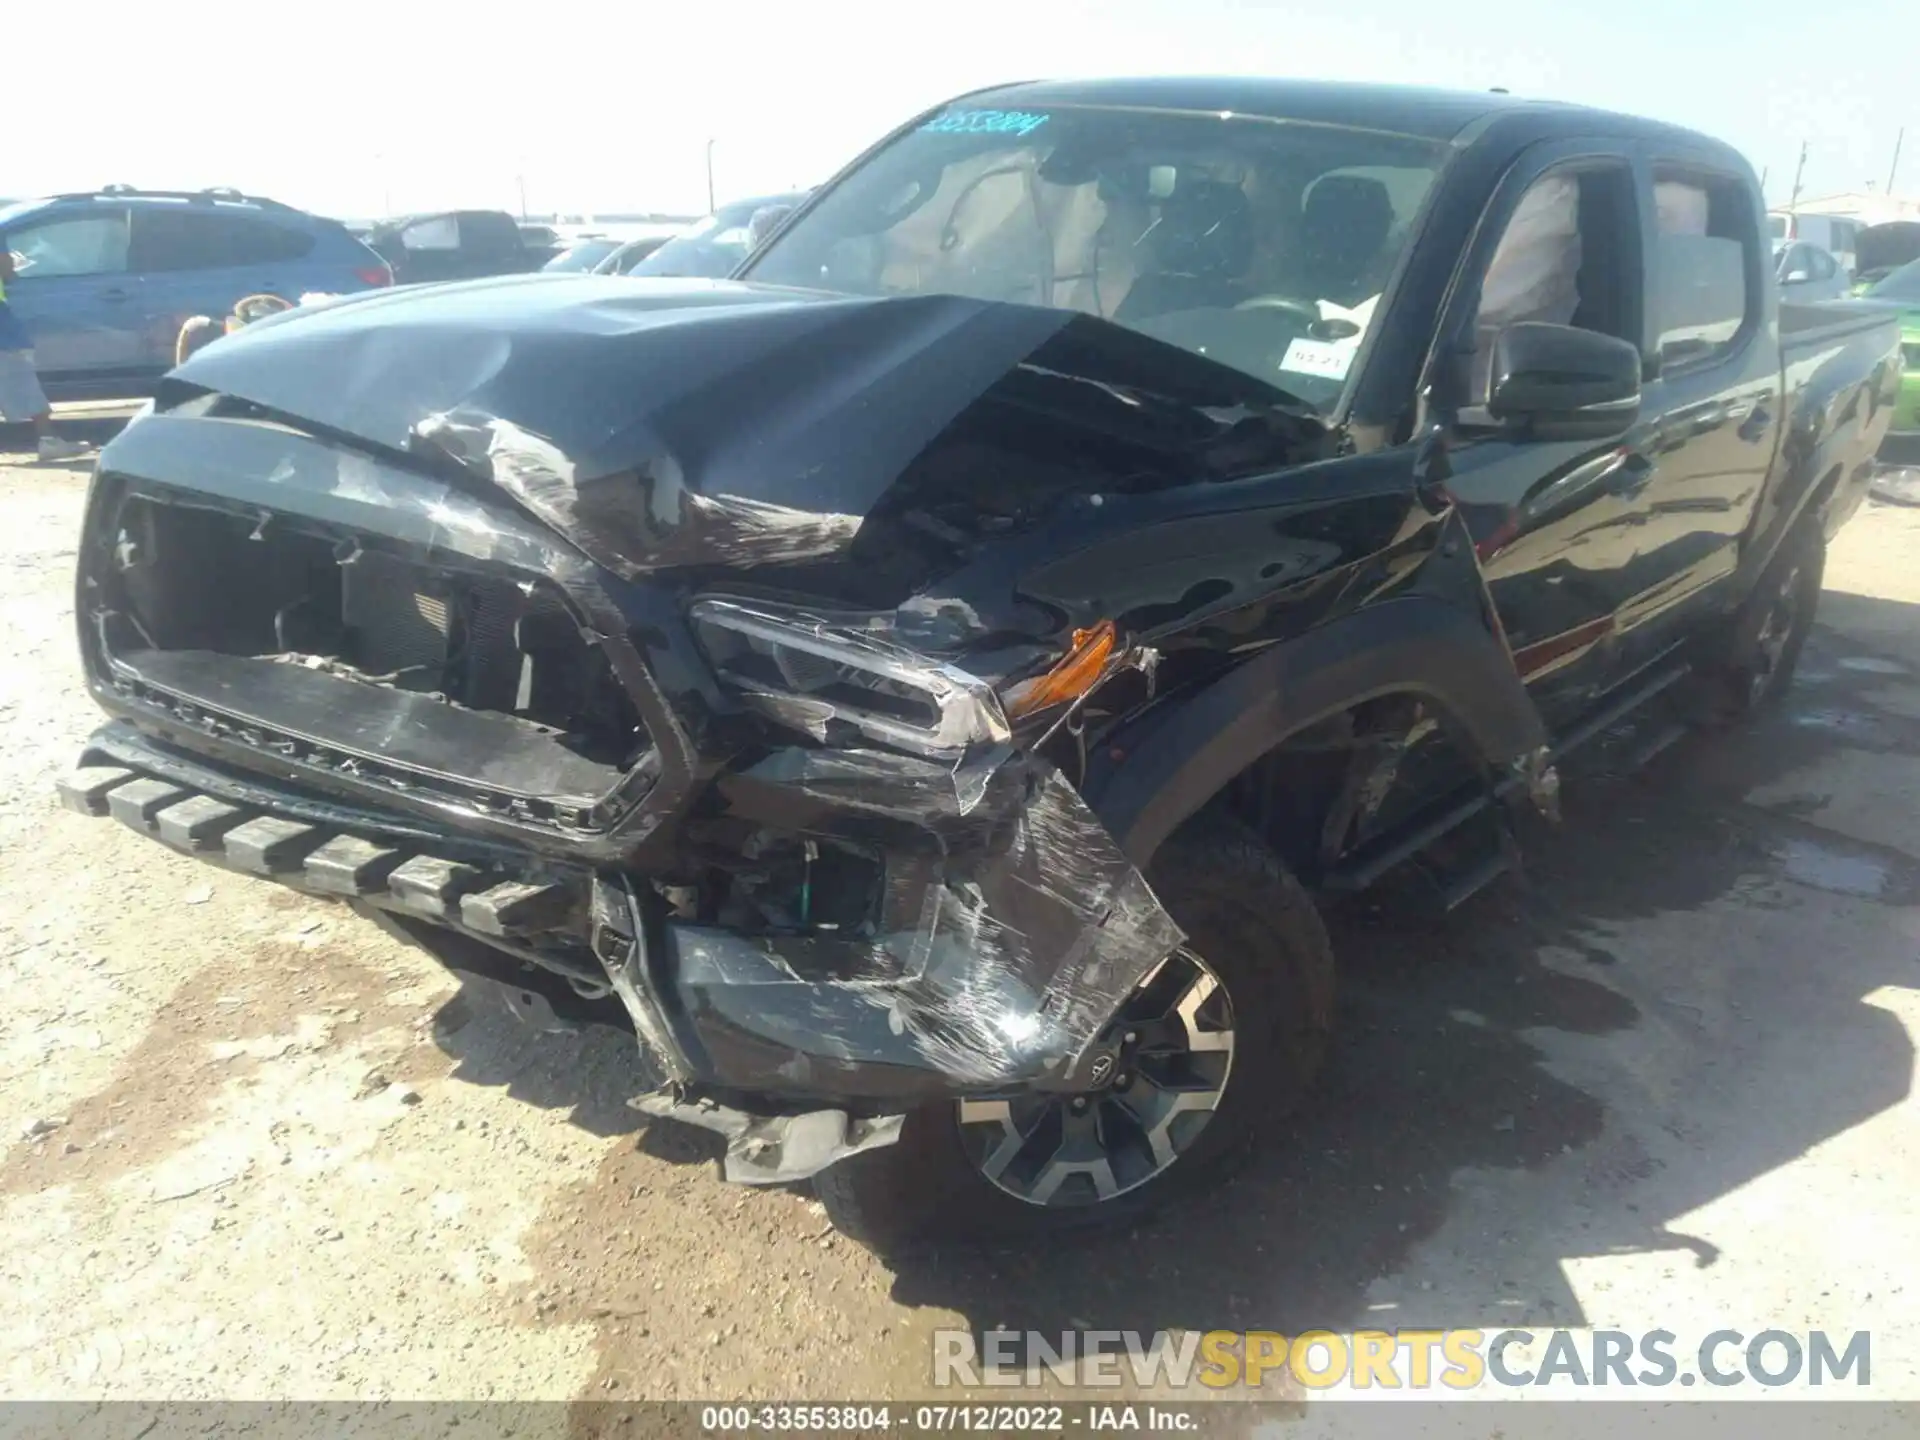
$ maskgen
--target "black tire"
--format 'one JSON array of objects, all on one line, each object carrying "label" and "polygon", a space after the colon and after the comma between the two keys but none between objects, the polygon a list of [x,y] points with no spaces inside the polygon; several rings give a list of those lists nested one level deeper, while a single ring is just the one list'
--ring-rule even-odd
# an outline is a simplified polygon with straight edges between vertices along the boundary
[{"label": "black tire", "polygon": [[931,1105],[909,1115],[897,1144],[849,1158],[814,1177],[815,1189],[837,1229],[883,1253],[939,1242],[1005,1239],[1135,1221],[1147,1211],[1218,1180],[1247,1154],[1257,1129],[1300,1105],[1323,1062],[1331,1030],[1335,969],[1330,941],[1312,900],[1266,845],[1239,823],[1210,812],[1168,840],[1149,872],[1156,892],[1230,997],[1236,1034],[1232,1067],[1211,1119],[1171,1165],[1137,1188],[1095,1204],[1039,1206],[1012,1196],[985,1178],[965,1151],[955,1104]]},{"label": "black tire", "polygon": [[1815,620],[1823,582],[1825,553],[1824,535],[1815,524],[1807,523],[1784,543],[1729,626],[1719,657],[1702,671],[1697,717],[1710,728],[1729,728],[1778,700],[1790,685],[1802,651]]}]

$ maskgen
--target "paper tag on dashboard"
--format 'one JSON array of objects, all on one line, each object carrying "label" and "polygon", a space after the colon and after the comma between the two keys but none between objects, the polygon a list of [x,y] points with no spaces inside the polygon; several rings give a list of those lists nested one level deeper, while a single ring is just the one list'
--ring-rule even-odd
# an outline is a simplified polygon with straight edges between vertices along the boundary
[{"label": "paper tag on dashboard", "polygon": [[1280,364],[1281,370],[1332,379],[1344,379],[1351,365],[1355,351],[1352,345],[1300,337],[1291,342]]}]

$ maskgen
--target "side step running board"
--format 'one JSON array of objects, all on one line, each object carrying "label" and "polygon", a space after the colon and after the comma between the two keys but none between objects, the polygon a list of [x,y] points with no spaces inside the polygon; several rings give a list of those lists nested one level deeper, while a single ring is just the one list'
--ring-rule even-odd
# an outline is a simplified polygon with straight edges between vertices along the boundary
[{"label": "side step running board", "polygon": [[[1323,876],[1321,889],[1350,894],[1368,888],[1389,871],[1417,855],[1470,820],[1514,796],[1526,784],[1524,775],[1516,772],[1504,776],[1496,783],[1434,807],[1431,818],[1417,822],[1402,837],[1365,848]],[[1555,763],[1585,745],[1686,678],[1692,671],[1683,663],[1660,670],[1551,745],[1548,756]],[[1449,910],[1515,865],[1515,856],[1492,857],[1463,874],[1459,881],[1444,888],[1449,895],[1469,881],[1478,882],[1447,903]],[[1658,744],[1644,752],[1647,760],[1685,734],[1683,726],[1657,735]],[[1503,843],[1502,852],[1513,847]]]},{"label": "side step running board", "polygon": [[1486,857],[1478,863],[1465,868],[1443,881],[1440,892],[1441,905],[1449,913],[1503,876],[1520,870],[1520,854],[1518,844],[1511,830],[1504,822],[1499,822],[1493,847]]}]

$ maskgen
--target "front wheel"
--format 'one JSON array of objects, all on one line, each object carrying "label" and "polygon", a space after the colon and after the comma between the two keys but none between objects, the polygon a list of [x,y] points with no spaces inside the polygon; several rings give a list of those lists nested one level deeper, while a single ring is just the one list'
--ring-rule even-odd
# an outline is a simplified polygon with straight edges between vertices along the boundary
[{"label": "front wheel", "polygon": [[1102,1031],[1098,1083],[1080,1095],[1027,1094],[930,1106],[910,1115],[897,1144],[849,1158],[814,1178],[816,1191],[839,1230],[882,1251],[920,1242],[1020,1236],[1137,1219],[1144,1211],[1205,1184],[1246,1153],[1257,1125],[1296,1107],[1324,1059],[1331,1023],[1334,972],[1330,942],[1309,897],[1257,837],[1224,817],[1209,815],[1170,839],[1150,872],[1155,891],[1188,936],[1188,943],[1156,967],[1117,1008]]}]

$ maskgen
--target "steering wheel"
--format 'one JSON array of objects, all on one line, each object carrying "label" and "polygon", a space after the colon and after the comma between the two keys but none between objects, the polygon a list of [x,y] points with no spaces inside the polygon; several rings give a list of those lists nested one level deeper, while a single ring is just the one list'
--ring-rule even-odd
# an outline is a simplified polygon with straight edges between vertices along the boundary
[{"label": "steering wheel", "polygon": [[1298,317],[1310,324],[1318,322],[1321,317],[1316,303],[1276,294],[1262,294],[1239,302],[1234,308],[1239,311],[1254,311],[1271,310],[1285,312]]}]

